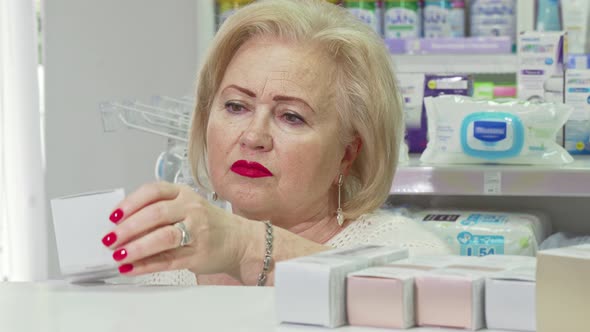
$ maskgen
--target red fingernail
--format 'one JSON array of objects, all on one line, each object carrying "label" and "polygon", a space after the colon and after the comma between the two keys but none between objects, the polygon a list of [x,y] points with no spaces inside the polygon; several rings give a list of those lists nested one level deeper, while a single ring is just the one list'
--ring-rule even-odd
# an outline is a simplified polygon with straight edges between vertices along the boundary
[{"label": "red fingernail", "polygon": [[119,272],[122,273],[122,274],[131,272],[133,269],[133,265],[131,264],[124,264],[120,266],[119,267]]},{"label": "red fingernail", "polygon": [[127,257],[127,252],[123,247],[122,249],[116,250],[113,254],[113,256],[114,260],[119,261],[120,261]]},{"label": "red fingernail", "polygon": [[103,237],[102,242],[104,245],[108,247],[112,245],[117,239],[116,233],[112,232]]},{"label": "red fingernail", "polygon": [[123,215],[123,211],[120,209],[116,209],[110,216],[109,218],[111,222],[116,223],[120,221],[122,219]]}]

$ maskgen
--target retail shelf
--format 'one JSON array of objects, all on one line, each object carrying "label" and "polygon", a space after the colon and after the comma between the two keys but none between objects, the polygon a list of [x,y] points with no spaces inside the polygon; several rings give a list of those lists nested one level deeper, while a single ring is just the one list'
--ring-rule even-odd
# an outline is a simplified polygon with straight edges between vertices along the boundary
[{"label": "retail shelf", "polygon": [[393,54],[392,57],[397,71],[401,73],[496,73],[500,74],[507,73],[516,73],[517,69],[518,59],[517,55],[511,54],[470,55],[464,54],[432,55],[417,55]]},{"label": "retail shelf", "polygon": [[408,164],[399,166],[390,191],[391,194],[420,194],[485,196],[486,195],[519,196],[543,196],[590,197],[590,156],[578,156],[574,162],[568,165],[556,167],[548,166],[490,165],[463,165],[441,166],[428,166],[420,164],[418,157],[413,156]]}]

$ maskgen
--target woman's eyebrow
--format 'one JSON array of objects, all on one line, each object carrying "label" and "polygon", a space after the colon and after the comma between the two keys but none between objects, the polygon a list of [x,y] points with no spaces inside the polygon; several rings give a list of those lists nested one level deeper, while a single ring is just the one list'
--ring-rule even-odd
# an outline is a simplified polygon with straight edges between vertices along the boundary
[{"label": "woman's eyebrow", "polygon": [[278,95],[273,97],[273,101],[292,101],[299,102],[305,105],[314,113],[315,113],[315,110],[304,100],[300,98],[296,97],[288,96]]},{"label": "woman's eyebrow", "polygon": [[232,88],[237,90],[249,96],[250,97],[256,97],[256,94],[250,90],[247,89],[233,84],[231,84],[224,88],[223,91],[228,90],[226,89]]},{"label": "woman's eyebrow", "polygon": [[[314,113],[316,112],[315,111],[304,99],[296,97],[291,96],[279,95],[278,95],[273,97],[273,101],[285,101],[298,102],[303,104],[309,108]],[[250,97],[255,98],[256,94],[252,91],[243,87],[238,86],[234,84],[230,84],[222,90],[224,91],[231,88],[235,89],[245,94]]]}]

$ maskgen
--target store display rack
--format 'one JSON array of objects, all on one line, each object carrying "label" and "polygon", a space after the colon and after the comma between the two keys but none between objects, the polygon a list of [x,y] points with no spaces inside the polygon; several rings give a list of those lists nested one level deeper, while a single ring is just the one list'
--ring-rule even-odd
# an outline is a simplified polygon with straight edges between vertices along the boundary
[{"label": "store display rack", "polygon": [[421,165],[418,156],[413,156],[408,164],[399,166],[394,179],[390,193],[395,194],[463,195],[538,196],[583,197],[590,197],[590,156],[578,156],[573,163],[562,166],[499,165],[460,165],[438,166]]},{"label": "store display rack", "polygon": [[418,55],[392,54],[394,65],[398,73],[482,73],[513,74],[517,72],[518,56],[514,54],[462,54]]}]

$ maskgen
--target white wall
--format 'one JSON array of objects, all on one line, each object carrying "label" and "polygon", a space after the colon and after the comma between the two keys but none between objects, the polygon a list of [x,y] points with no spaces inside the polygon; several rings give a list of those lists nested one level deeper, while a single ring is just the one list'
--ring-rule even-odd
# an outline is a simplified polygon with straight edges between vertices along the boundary
[{"label": "white wall", "polygon": [[[193,92],[198,60],[198,51],[204,42],[197,37],[200,26],[197,0],[176,0],[170,1],[148,0],[50,0],[44,4],[46,115],[47,194],[49,199],[63,195],[108,188],[124,187],[128,193],[144,182],[152,181],[154,165],[157,156],[165,147],[165,138],[129,129],[114,133],[103,133],[98,106],[100,102],[135,98],[147,101],[154,94],[177,96]],[[53,227],[50,226],[50,276],[58,276]],[[204,15],[209,24],[212,19]]]}]

